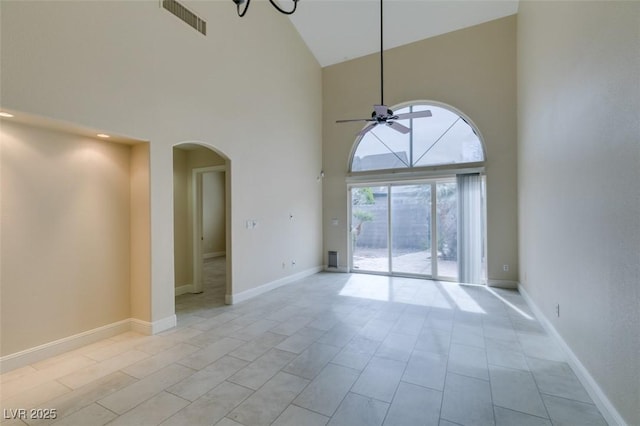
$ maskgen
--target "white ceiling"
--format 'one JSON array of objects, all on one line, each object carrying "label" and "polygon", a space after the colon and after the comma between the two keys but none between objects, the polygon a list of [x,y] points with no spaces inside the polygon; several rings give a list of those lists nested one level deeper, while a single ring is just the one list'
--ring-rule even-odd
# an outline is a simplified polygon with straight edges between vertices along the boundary
[{"label": "white ceiling", "polygon": [[[374,53],[380,50],[380,33],[379,0],[300,0],[296,12],[289,17],[322,67]],[[387,0],[384,3],[384,50],[517,13],[519,0]],[[279,0],[283,8],[289,8],[291,2],[287,0]]]}]

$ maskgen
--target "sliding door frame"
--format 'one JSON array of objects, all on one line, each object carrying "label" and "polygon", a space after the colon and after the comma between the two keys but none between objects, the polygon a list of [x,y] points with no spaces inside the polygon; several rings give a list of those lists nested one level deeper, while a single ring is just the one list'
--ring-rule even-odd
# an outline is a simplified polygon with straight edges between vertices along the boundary
[{"label": "sliding door frame", "polygon": [[[432,256],[432,274],[428,275],[421,274],[393,272],[392,253],[392,238],[391,223],[392,217],[391,205],[392,197],[390,189],[392,185],[405,185],[433,183],[432,190],[438,181],[455,181],[456,174],[479,173],[482,178],[482,190],[483,196],[482,211],[484,262],[484,274],[483,281],[486,285],[486,269],[488,262],[487,256],[486,187],[486,174],[484,165],[480,163],[470,163],[468,167],[459,167],[459,165],[452,165],[438,166],[409,172],[401,171],[383,170],[375,172],[355,172],[348,175],[346,179],[347,193],[347,210],[348,230],[347,244],[348,272],[357,273],[416,278],[443,281],[457,282],[457,278],[437,276],[437,256]],[[351,236],[352,216],[352,189],[360,187],[374,187],[377,186],[387,186],[389,189],[387,214],[388,268],[387,272],[358,270],[354,269],[353,260],[354,247]],[[437,205],[436,191],[431,190],[431,212],[432,218],[431,247],[437,249]]]},{"label": "sliding door frame", "polygon": [[[438,177],[419,178],[408,180],[386,181],[378,181],[351,183],[347,185],[349,232],[348,245],[348,268],[350,272],[391,276],[399,276],[444,281],[457,281],[457,277],[446,277],[438,274],[437,240],[438,236],[437,201],[437,183],[455,182],[455,175],[443,175]],[[430,194],[431,222],[429,223],[431,240],[431,274],[421,274],[406,272],[398,272],[393,270],[393,238],[392,223],[393,213],[392,209],[393,187],[408,186],[411,185],[430,185]],[[351,231],[353,227],[353,190],[365,187],[387,187],[387,216],[386,220],[387,226],[387,271],[378,271],[354,269],[353,255],[355,250],[351,236]]]}]

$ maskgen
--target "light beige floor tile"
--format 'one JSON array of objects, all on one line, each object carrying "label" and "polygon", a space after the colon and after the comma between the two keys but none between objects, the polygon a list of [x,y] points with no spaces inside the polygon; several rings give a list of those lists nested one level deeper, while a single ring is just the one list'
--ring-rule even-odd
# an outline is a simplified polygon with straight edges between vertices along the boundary
[{"label": "light beige floor tile", "polygon": [[200,349],[199,347],[183,343],[178,343],[178,344],[164,351],[124,368],[122,371],[136,378],[143,378],[157,371],[170,364],[178,361]]},{"label": "light beige floor tile", "polygon": [[153,339],[153,336],[145,336],[138,333],[130,332],[112,337],[114,343],[86,353],[84,355],[97,361],[103,361],[120,354],[125,351],[131,350],[140,345]]},{"label": "light beige floor tile", "polygon": [[231,313],[224,313],[205,320],[191,326],[191,328],[203,331],[207,331],[220,326],[239,317],[239,315]]},{"label": "light beige floor tile", "polygon": [[419,335],[415,345],[414,350],[439,354],[447,356],[449,352],[451,339],[451,332],[429,327],[424,327]]},{"label": "light beige floor tile", "polygon": [[89,383],[135,363],[149,356],[149,354],[134,350],[129,350],[113,357],[105,361],[94,364],[62,377],[57,380],[70,388],[76,389]]},{"label": "light beige floor tile", "polygon": [[392,331],[387,336],[381,344],[375,354],[378,357],[398,360],[404,362],[408,361],[416,343],[417,335],[413,335],[399,334]]},{"label": "light beige floor tile", "polygon": [[490,385],[488,381],[475,378],[448,373],[447,376],[441,411],[441,417],[452,422],[464,425],[494,425],[494,417]]},{"label": "light beige floor tile", "polygon": [[373,356],[380,345],[380,341],[373,340],[357,334],[331,361],[333,363],[361,371],[363,370]]},{"label": "light beige floor tile", "polygon": [[180,343],[175,340],[167,337],[157,336],[151,336],[151,338],[143,343],[134,347],[134,349],[140,351],[153,355],[166,351]]},{"label": "light beige floor tile", "polygon": [[324,334],[323,330],[316,329],[308,327],[304,327],[295,333],[276,346],[276,348],[282,350],[298,354],[303,351]]},{"label": "light beige floor tile", "polygon": [[276,349],[272,349],[264,355],[242,369],[227,380],[254,390],[259,388],[296,357],[296,355],[292,353]]},{"label": "light beige floor tile", "polygon": [[52,360],[38,364],[43,367],[20,377],[2,384],[2,398],[10,398],[42,384],[46,383],[90,365],[96,364],[97,362],[81,355],[73,355],[75,356],[59,357],[54,361]]},{"label": "light beige floor tile", "polygon": [[499,366],[518,369],[528,371],[529,369],[526,358],[521,350],[520,350],[518,342],[511,342],[489,338],[485,338],[487,357],[488,364]]},{"label": "light beige floor tile", "polygon": [[193,370],[177,364],[172,364],[156,372],[98,401],[103,406],[117,413],[122,414],[144,401],[148,399],[174,384],[193,374]]},{"label": "light beige floor tile", "polygon": [[290,318],[286,321],[281,323],[270,330],[271,332],[288,336],[290,336],[294,334],[298,331],[303,328],[313,320],[313,317],[306,315],[297,315]]},{"label": "light beige floor tile", "polygon": [[[137,380],[119,371],[96,380],[86,385],[47,402],[46,404],[51,407],[56,408],[58,419],[61,419],[102,398],[133,383]],[[37,420],[34,419],[27,422],[31,425],[43,425],[52,423],[52,421],[43,419]]]},{"label": "light beige floor tile", "polygon": [[334,426],[376,426],[382,424],[386,413],[388,409],[389,404],[370,398],[352,393],[349,393],[342,402],[337,411],[328,424]]},{"label": "light beige floor tile", "polygon": [[450,350],[448,366],[447,365],[448,371],[458,374],[485,380],[489,379],[486,351],[482,348],[480,348],[452,343]]},{"label": "light beige floor tile", "polygon": [[291,404],[285,410],[272,424],[272,426],[298,426],[302,425],[307,426],[322,426],[326,425],[330,418]]},{"label": "light beige floor tile", "polygon": [[[345,424],[351,426],[380,424],[386,415],[386,424],[432,424],[439,408],[436,399],[444,387],[440,426],[459,424],[492,424],[503,425],[549,426],[540,409],[539,398],[555,423],[603,424],[604,420],[586,394],[554,342],[535,319],[525,319],[484,288],[458,288],[453,284],[403,278],[321,273],[305,278],[297,283],[232,306],[224,306],[224,273],[220,281],[222,292],[217,296],[207,289],[201,294],[176,297],[178,327],[150,337],[130,331],[1,375],[2,404],[12,394],[11,404],[58,408],[59,421],[85,425],[93,417],[97,425],[114,415],[97,401],[119,406],[123,416],[113,419],[114,424],[199,424],[242,425],[230,418],[234,412],[247,423],[285,425]],[[512,304],[530,314],[526,303],[518,293],[497,291]],[[394,303],[369,298],[384,287],[384,295],[395,299]],[[320,355],[329,342],[338,352],[334,357]],[[498,374],[514,368],[515,379]],[[29,420],[29,425],[44,425],[52,422]],[[1,423],[25,426],[20,419]],[[472,310],[474,304],[486,311],[482,314]],[[520,410],[503,409],[500,404]],[[521,411],[536,412],[537,417]]]},{"label": "light beige floor tile", "polygon": [[9,414],[5,415],[9,418],[5,419],[0,418],[0,423],[4,426],[25,426],[27,423],[24,422],[18,418],[11,417],[18,414],[7,413]]},{"label": "light beige floor tile", "polygon": [[520,426],[552,426],[551,420],[534,416],[503,408],[499,407],[494,407],[496,426],[511,426],[515,425]]},{"label": "light beige floor tile", "polygon": [[414,351],[408,363],[402,378],[403,381],[417,385],[441,391],[444,389],[445,378],[447,369],[447,357],[439,354],[426,352]]},{"label": "light beige floor tile", "polygon": [[223,382],[216,387],[184,408],[161,424],[165,426],[203,425],[216,423],[246,399],[246,398],[254,392],[244,387],[228,382]]},{"label": "light beige floor tile", "polygon": [[339,405],[359,376],[359,371],[354,370],[333,364],[328,364],[315,378],[293,402],[296,405],[327,416],[332,416]]},{"label": "light beige floor tile", "polygon": [[113,421],[109,426],[156,426],[189,404],[189,402],[166,392],[161,392]]},{"label": "light beige floor tile", "polygon": [[438,426],[440,415],[440,410],[442,398],[442,393],[438,391],[407,383],[401,382],[385,419],[384,424],[389,426],[394,425]]},{"label": "light beige floor tile", "polygon": [[498,406],[533,415],[540,417],[547,417],[547,413],[533,376],[530,372],[502,367],[496,366],[490,366],[490,378],[493,404]]},{"label": "light beige floor tile", "polygon": [[234,421],[226,417],[222,419],[217,423],[216,422],[215,426],[245,426],[240,423]]},{"label": "light beige floor tile", "polygon": [[175,328],[171,329],[157,335],[160,337],[178,342],[184,342],[201,334],[203,332],[194,328],[188,327],[186,328]]},{"label": "light beige floor tile", "polygon": [[280,372],[271,379],[260,389],[253,394],[227,416],[231,419],[247,426],[263,426],[270,425],[285,409],[291,402],[309,382],[309,381],[296,376]]},{"label": "light beige floor tile", "polygon": [[253,361],[258,358],[283,341],[286,337],[286,336],[269,332],[269,330],[254,339],[246,343],[228,354],[232,356],[247,361]]},{"label": "light beige floor tile", "polygon": [[340,348],[333,346],[318,343],[314,343],[297,357],[282,370],[284,371],[311,380],[326,366],[333,357],[339,352]]},{"label": "light beige floor tile", "polygon": [[406,366],[406,363],[396,360],[374,357],[369,363],[352,388],[352,392],[386,402],[391,402]]},{"label": "light beige floor tile", "polygon": [[25,366],[4,373],[0,375],[0,383],[4,384],[4,383],[27,376],[37,371],[37,369],[30,365]]},{"label": "light beige floor tile", "polygon": [[329,330],[316,341],[316,342],[341,348],[348,344],[362,327],[358,326],[341,323],[339,323]]},{"label": "light beige floor tile", "polygon": [[245,340],[252,340],[258,337],[281,323],[272,320],[264,319],[260,319],[253,322],[242,329],[232,334],[231,336],[238,339]]},{"label": "light beige floor tile", "polygon": [[4,399],[1,402],[1,409],[15,409],[22,408],[26,409],[35,408],[56,408],[43,405],[48,401],[67,393],[71,392],[70,388],[61,384],[56,381],[49,381],[28,390],[28,391],[20,393],[10,398]]},{"label": "light beige floor tile", "polygon": [[542,397],[553,425],[572,425],[605,426],[608,424],[598,410],[595,405],[567,399],[555,397],[550,395],[543,395]]},{"label": "light beige floor tile", "polygon": [[226,355],[240,346],[245,343],[245,341],[226,337],[200,350],[195,352],[191,355],[180,360],[179,363],[190,368],[198,370],[203,368],[220,358]]},{"label": "light beige floor tile", "polygon": [[229,356],[225,356],[214,362],[205,369],[201,370],[168,388],[167,391],[190,401],[194,401],[221,383],[247,365],[246,361],[240,360]]},{"label": "light beige floor tile", "polygon": [[114,419],[118,415],[99,405],[94,403],[54,423],[56,426],[73,426],[84,425],[99,426],[104,425]]}]

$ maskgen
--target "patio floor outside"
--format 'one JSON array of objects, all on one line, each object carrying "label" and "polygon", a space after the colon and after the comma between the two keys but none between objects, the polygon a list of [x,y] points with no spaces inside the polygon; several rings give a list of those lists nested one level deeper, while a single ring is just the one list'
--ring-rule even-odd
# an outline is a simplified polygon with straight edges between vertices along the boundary
[{"label": "patio floor outside", "polygon": [[[432,264],[431,253],[428,249],[423,251],[411,252],[397,255],[392,257],[392,264],[393,272],[400,273],[406,273],[430,276],[432,275]],[[388,272],[388,249],[364,248],[356,248],[353,257],[353,268],[357,271],[365,271]],[[438,276],[446,278],[456,279],[458,275],[457,268],[457,261],[453,260],[445,260],[438,258]]]}]

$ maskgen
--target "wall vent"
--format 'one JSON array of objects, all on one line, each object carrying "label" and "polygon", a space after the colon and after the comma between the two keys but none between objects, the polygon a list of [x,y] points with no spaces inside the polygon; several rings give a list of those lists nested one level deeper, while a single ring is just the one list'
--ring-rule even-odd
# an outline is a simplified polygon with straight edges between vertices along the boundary
[{"label": "wall vent", "polygon": [[199,32],[206,36],[206,21],[199,17],[176,0],[162,0],[162,7],[164,8],[195,29]]},{"label": "wall vent", "polygon": [[328,251],[328,262],[327,266],[330,268],[338,268],[338,252],[336,251]]}]

